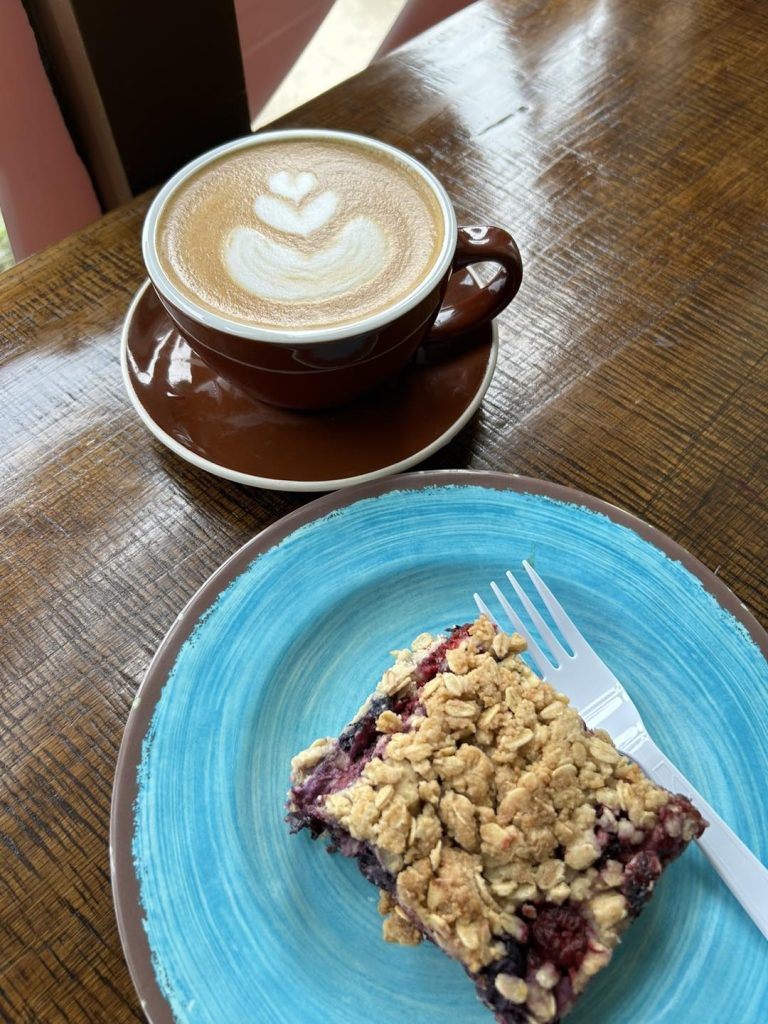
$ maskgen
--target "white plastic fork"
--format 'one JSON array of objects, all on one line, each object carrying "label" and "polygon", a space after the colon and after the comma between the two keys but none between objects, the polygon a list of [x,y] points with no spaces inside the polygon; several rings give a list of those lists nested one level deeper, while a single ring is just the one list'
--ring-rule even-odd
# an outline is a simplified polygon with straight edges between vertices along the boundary
[{"label": "white plastic fork", "polygon": [[[523,566],[551,617],[573,652],[567,651],[511,573],[506,574],[518,598],[555,660],[547,656],[496,583],[489,584],[504,612],[515,629],[526,639],[530,655],[545,679],[570,698],[590,729],[603,728],[611,735],[617,747],[637,762],[652,779],[666,788],[689,798],[710,825],[697,842],[704,854],[763,935],[768,940],[768,870],[747,847],[651,739],[637,709],[621,683],[594,651],[540,577],[526,560]],[[498,624],[497,619],[479,595],[475,593],[474,598],[479,610]]]}]

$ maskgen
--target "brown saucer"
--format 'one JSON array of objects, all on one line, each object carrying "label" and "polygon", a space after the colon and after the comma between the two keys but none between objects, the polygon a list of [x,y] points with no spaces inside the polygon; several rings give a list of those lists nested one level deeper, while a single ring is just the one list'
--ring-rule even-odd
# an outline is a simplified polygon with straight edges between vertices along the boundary
[{"label": "brown saucer", "polygon": [[[487,391],[496,365],[498,340],[495,324],[488,324],[465,338],[459,348],[429,362],[414,363],[387,384],[349,406],[320,412],[296,412],[263,404],[214,374],[193,352],[169,320],[148,281],[139,290],[128,311],[122,332],[121,355],[123,375],[130,399],[146,426],[165,446],[189,462],[216,475],[247,485],[280,490],[302,491],[331,490],[371,480],[408,469],[440,449],[469,421]],[[475,283],[467,274],[454,276],[450,286],[463,289]]]}]

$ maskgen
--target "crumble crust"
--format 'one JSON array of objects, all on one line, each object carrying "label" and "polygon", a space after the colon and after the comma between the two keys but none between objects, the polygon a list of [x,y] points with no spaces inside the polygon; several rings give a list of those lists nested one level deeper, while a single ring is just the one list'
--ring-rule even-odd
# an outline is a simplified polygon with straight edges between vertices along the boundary
[{"label": "crumble crust", "polygon": [[[537,677],[519,657],[526,645],[522,637],[498,632],[488,619],[479,618],[459,645],[445,651],[447,669],[419,687],[418,666],[436,638],[422,634],[410,650],[393,652],[397,658],[357,717],[365,713],[377,697],[418,692],[418,710],[401,716],[389,708],[377,716],[374,754],[351,784],[323,797],[323,818],[339,825],[355,839],[371,845],[395,883],[392,893],[383,892],[380,902],[386,940],[415,945],[426,934],[474,975],[504,958],[507,937],[526,942],[537,905],[577,905],[591,931],[588,949],[569,977],[575,996],[607,962],[634,910],[622,887],[626,879],[622,862],[605,857],[598,833],[626,844],[638,844],[657,826],[687,842],[699,833],[696,821],[670,803],[670,794],[647,778],[637,765],[619,753],[604,730],[589,731],[566,697]],[[504,1000],[523,1009],[529,1021],[555,1021],[558,1011],[553,990],[562,975],[546,961],[525,978],[501,971],[492,982]],[[335,740],[319,740],[292,761],[294,784],[300,784],[333,747]]]}]

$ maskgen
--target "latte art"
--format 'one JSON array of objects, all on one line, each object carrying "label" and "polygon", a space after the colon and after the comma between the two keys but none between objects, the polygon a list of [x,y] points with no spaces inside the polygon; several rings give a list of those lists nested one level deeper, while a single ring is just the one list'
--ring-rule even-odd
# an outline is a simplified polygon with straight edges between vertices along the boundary
[{"label": "latte art", "polygon": [[[294,246],[274,241],[258,228],[239,226],[230,233],[225,245],[224,262],[232,280],[254,295],[283,302],[319,302],[361,288],[383,271],[386,262],[388,243],[383,231],[374,221],[364,217],[357,217],[344,225],[333,239],[322,249],[306,254]],[[312,172],[304,172],[294,175],[282,170],[268,179],[271,194],[257,196],[253,205],[255,213],[263,225],[281,232],[309,237],[331,221],[339,208],[339,198],[335,191],[325,191],[304,202],[318,181]]]},{"label": "latte art", "polygon": [[261,220],[277,230],[306,236],[321,227],[335,214],[339,201],[338,196],[333,191],[325,191],[304,204],[303,200],[316,184],[316,177],[310,173],[299,174],[293,177],[286,172],[281,172],[269,178],[269,186],[273,195],[259,195],[254,203],[254,211]]},{"label": "latte art", "polygon": [[232,151],[194,172],[171,193],[159,217],[156,235],[157,256],[170,281],[196,304],[237,323],[274,328],[310,328],[342,325],[372,316],[411,294],[434,267],[444,239],[443,213],[434,192],[416,171],[384,152],[345,140],[293,139],[267,142]]},{"label": "latte art", "polygon": [[233,280],[255,295],[279,301],[316,303],[358,289],[372,280],[385,264],[387,243],[383,234],[374,223],[363,218],[358,218],[342,228],[337,237],[323,250],[306,255],[297,249],[272,241],[254,230],[238,228],[229,236],[226,252],[226,265]]}]

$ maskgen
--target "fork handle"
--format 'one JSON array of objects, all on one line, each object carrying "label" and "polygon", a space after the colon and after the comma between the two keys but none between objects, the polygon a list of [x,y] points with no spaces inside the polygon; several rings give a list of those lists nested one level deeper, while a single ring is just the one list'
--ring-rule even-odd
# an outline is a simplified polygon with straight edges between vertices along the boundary
[{"label": "fork handle", "polygon": [[748,848],[658,747],[649,739],[632,756],[653,780],[671,791],[688,797],[708,822],[709,826],[698,841],[701,850],[766,939],[768,939],[768,870]]}]

